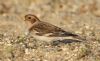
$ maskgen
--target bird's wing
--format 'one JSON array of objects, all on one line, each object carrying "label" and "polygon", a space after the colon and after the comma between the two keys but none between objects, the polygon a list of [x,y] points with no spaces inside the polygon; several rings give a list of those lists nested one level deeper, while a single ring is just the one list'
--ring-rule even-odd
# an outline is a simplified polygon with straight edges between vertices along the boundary
[{"label": "bird's wing", "polygon": [[73,36],[74,37],[79,35],[74,34],[70,32],[67,32],[59,28],[58,30],[56,29],[53,33],[48,36],[52,37],[53,36],[58,37],[62,37]]},{"label": "bird's wing", "polygon": [[80,36],[76,34],[69,32],[65,31],[62,29],[56,26],[49,23],[44,22],[40,22],[35,26],[32,28],[39,33],[36,34],[40,36],[55,37],[68,37],[69,36],[74,37],[78,39],[80,39],[81,38],[82,39]]},{"label": "bird's wing", "polygon": [[70,36],[78,36],[78,35],[70,33],[71,32],[67,32],[60,28],[56,26],[49,23],[44,22],[40,22],[34,26],[33,25],[30,29],[32,28],[38,32],[38,34],[41,33],[41,35],[50,34],[48,36],[63,37]]},{"label": "bird's wing", "polygon": [[36,30],[40,33],[42,34],[40,35],[46,35],[50,37],[60,37],[73,36],[79,36],[70,32],[67,32],[60,28],[56,26],[49,23],[43,22],[39,22],[41,23],[37,24],[35,28],[37,28],[34,30]]}]

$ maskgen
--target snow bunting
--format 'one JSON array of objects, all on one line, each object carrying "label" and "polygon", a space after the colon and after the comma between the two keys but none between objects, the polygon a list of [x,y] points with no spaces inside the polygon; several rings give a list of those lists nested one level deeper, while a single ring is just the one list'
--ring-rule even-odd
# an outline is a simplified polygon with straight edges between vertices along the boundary
[{"label": "snow bunting", "polygon": [[29,34],[32,34],[34,38],[41,40],[48,41],[57,40],[61,40],[69,37],[73,38],[71,37],[78,39],[82,39],[79,35],[71,33],[71,32],[64,31],[64,30],[56,26],[46,22],[40,21],[37,16],[36,16],[32,14],[27,14],[29,15],[25,15],[25,22],[26,22],[28,26],[28,30]]}]

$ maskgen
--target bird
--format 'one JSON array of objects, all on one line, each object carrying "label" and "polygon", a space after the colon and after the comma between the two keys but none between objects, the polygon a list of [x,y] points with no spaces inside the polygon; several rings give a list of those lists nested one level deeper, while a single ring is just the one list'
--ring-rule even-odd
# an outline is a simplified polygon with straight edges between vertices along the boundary
[{"label": "bird", "polygon": [[31,34],[35,37],[34,38],[41,40],[50,41],[55,40],[59,40],[60,39],[61,40],[65,38],[69,38],[67,37],[71,38],[69,37],[78,39],[82,40],[83,38],[78,35],[74,33],[68,32],[59,27],[56,26],[47,22],[41,21],[36,15],[32,14],[27,14],[27,16],[26,14],[24,18],[26,19],[24,20],[28,27],[28,33],[27,31],[28,34],[27,35]]}]

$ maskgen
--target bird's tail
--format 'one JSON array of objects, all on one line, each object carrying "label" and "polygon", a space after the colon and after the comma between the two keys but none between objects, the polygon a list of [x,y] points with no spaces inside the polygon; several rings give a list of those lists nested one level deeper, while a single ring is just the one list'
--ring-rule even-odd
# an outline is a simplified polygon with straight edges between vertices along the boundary
[{"label": "bird's tail", "polygon": [[65,32],[64,35],[65,36],[71,36],[77,39],[82,40],[86,40],[85,37],[77,35],[78,34],[74,34],[69,32]]}]

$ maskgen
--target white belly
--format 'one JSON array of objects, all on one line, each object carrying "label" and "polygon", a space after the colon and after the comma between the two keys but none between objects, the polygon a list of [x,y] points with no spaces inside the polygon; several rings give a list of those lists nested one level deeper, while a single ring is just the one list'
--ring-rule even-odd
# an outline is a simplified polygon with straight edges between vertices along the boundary
[{"label": "white belly", "polygon": [[43,36],[39,36],[35,34],[37,32],[31,32],[30,35],[32,35],[36,40],[49,42],[58,40],[69,39],[74,39],[71,37],[47,37],[48,34],[47,34]]},{"label": "white belly", "polygon": [[41,36],[33,35],[33,37],[37,40],[49,42],[59,40],[68,39],[72,39],[72,37],[53,37]]}]

